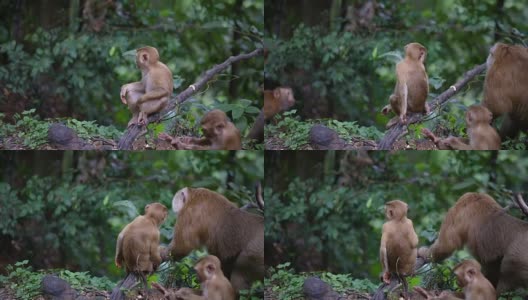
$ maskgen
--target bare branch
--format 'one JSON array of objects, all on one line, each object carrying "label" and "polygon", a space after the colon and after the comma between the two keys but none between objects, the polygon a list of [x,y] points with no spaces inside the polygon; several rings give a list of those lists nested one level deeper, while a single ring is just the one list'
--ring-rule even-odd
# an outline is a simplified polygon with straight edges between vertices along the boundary
[{"label": "bare branch", "polygon": [[262,187],[260,182],[258,182],[255,189],[255,193],[256,201],[259,207],[263,212],[264,210],[264,201],[263,196]]},{"label": "bare branch", "polygon": [[514,198],[515,201],[518,206],[523,213],[527,216],[528,216],[528,206],[524,200],[521,194],[519,193],[515,193]]},{"label": "bare branch", "polygon": [[[464,74],[463,78],[430,102],[431,111],[434,111],[464,88],[472,79],[481,73],[487,68],[485,63],[475,67]],[[380,141],[378,145],[378,150],[390,150],[395,141],[405,132],[407,126],[399,123],[387,131],[384,137]],[[420,123],[427,117],[419,113],[413,113],[408,116],[408,124]]]},{"label": "bare branch", "polygon": [[[185,90],[172,98],[166,108],[162,112],[150,115],[148,118],[148,123],[158,122],[162,116],[176,107],[176,105],[185,101],[191,96],[200,90],[216,75],[229,67],[229,66],[242,60],[246,60],[263,54],[263,48],[259,48],[249,53],[244,53],[236,56],[232,56],[222,63],[206,71],[200,79]],[[145,132],[145,126],[137,125],[132,125],[125,131],[118,144],[118,149],[123,150],[131,150],[133,142],[139,137],[141,133]]]}]

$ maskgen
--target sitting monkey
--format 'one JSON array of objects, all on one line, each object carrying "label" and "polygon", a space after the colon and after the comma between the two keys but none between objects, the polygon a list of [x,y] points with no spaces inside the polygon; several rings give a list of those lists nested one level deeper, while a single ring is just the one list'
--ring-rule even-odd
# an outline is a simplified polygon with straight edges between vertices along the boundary
[{"label": "sitting monkey", "polygon": [[200,138],[192,137],[172,137],[164,132],[159,135],[160,139],[168,141],[177,149],[182,150],[239,150],[242,148],[241,143],[240,131],[235,126],[228,118],[226,114],[220,110],[216,109],[207,113],[201,120],[201,125],[204,137]]}]

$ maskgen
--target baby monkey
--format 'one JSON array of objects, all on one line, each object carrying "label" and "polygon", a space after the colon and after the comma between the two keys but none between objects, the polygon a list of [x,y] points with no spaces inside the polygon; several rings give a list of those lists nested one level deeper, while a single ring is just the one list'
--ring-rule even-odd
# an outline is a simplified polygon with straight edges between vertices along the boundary
[{"label": "baby monkey", "polygon": [[385,210],[386,222],[383,224],[380,248],[380,260],[383,271],[382,279],[385,284],[390,284],[392,275],[396,275],[403,285],[404,294],[407,294],[408,287],[405,277],[412,274],[415,266],[417,255],[418,238],[414,230],[413,224],[411,220],[407,218],[408,205],[404,202],[399,200],[393,200],[385,204]]},{"label": "baby monkey", "polygon": [[155,271],[162,261],[158,249],[160,236],[159,227],[165,220],[168,213],[168,209],[160,203],[152,203],[145,206],[145,214],[137,217],[122,230],[117,238],[115,261],[116,266],[120,268],[124,265],[127,273],[136,272],[149,274]]},{"label": "baby monkey", "polygon": [[200,138],[192,137],[172,137],[166,133],[162,133],[158,136],[159,138],[170,142],[176,149],[183,150],[238,150],[242,149],[240,132],[223,111],[216,109],[207,113],[201,120],[201,125],[204,137]]},{"label": "baby monkey", "polygon": [[481,265],[475,260],[472,259],[463,261],[456,266],[453,271],[457,278],[457,285],[463,289],[463,295],[458,293],[452,293],[447,291],[443,291],[437,296],[433,295],[429,292],[420,287],[415,287],[415,291],[422,295],[428,300],[458,300],[462,299],[471,300],[496,300],[497,298],[496,292],[493,286],[484,276],[481,272]]},{"label": "baby monkey", "polygon": [[405,54],[405,58],[396,65],[396,74],[397,80],[393,94],[389,98],[390,104],[385,106],[381,111],[385,115],[392,111],[397,115],[387,123],[386,127],[389,128],[395,125],[399,122],[403,124],[407,124],[407,111],[419,113],[429,113],[429,107],[426,102],[429,90],[428,81],[428,77],[425,68],[424,63],[427,53],[426,47],[418,43],[411,43],[404,46]]},{"label": "baby monkey", "polygon": [[469,140],[451,136],[445,139],[441,139],[435,136],[429,129],[425,128],[422,129],[422,134],[433,141],[439,149],[446,150],[452,149],[457,150],[500,150],[501,138],[495,129],[490,125],[492,121],[492,113],[485,107],[481,105],[472,105],[467,111],[465,116]]},{"label": "baby monkey", "polygon": [[120,97],[123,104],[127,104],[133,115],[132,119],[129,121],[128,126],[137,125],[146,125],[148,122],[148,115],[161,111],[165,108],[173,91],[173,80],[171,71],[165,64],[159,61],[159,54],[156,48],[148,46],[136,50],[136,63],[142,74],[142,81],[125,84],[121,88]]}]

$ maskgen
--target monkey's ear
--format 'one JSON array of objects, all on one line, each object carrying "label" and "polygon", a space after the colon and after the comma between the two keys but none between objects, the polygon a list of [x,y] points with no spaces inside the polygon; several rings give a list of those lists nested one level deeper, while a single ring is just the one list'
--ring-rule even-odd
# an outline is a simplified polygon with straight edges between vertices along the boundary
[{"label": "monkey's ear", "polygon": [[148,60],[148,54],[146,53],[142,53],[141,58],[142,62],[146,63]]},{"label": "monkey's ear", "polygon": [[392,209],[390,207],[388,210],[388,213],[391,219],[394,217],[394,213]]},{"label": "monkey's ear", "polygon": [[147,204],[144,209],[145,211],[146,214],[147,212],[147,211],[150,206],[150,204]]},{"label": "monkey's ear", "polygon": [[211,264],[207,264],[206,269],[207,273],[211,275],[215,273],[216,269],[214,265],[215,264],[209,263]]}]

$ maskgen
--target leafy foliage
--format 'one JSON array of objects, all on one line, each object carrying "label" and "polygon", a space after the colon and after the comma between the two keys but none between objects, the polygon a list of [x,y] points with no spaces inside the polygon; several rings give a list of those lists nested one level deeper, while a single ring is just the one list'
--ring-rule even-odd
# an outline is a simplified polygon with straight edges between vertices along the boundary
[{"label": "leafy foliage", "polygon": [[[272,153],[266,155],[266,217],[265,240],[276,243],[282,249],[279,262],[289,261],[298,270],[326,269],[341,273],[350,273],[352,277],[376,280],[381,272],[378,253],[381,228],[384,221],[383,206],[386,201],[401,199],[409,204],[410,210],[409,216],[413,221],[421,245],[431,244],[435,239],[446,211],[464,192],[487,192],[503,205],[510,203],[511,191],[526,190],[528,161],[521,152],[511,151],[492,152],[482,151],[410,151],[391,153],[377,151],[367,154],[372,161],[366,166],[357,162],[360,158],[354,152],[334,151],[319,153],[301,151],[284,154],[279,158]],[[461,259],[468,256],[468,252],[458,251],[443,267],[451,267]],[[452,280],[447,277],[443,286],[453,288]],[[510,209],[509,213],[522,217],[516,209]],[[422,280],[420,275],[413,284],[418,284]],[[273,259],[276,254],[266,253]]]},{"label": "leafy foliage", "polygon": [[[82,128],[91,127],[96,123],[106,125],[112,124],[122,128],[132,118],[127,107],[117,99],[121,84],[140,80],[140,73],[135,64],[135,49],[145,45],[155,46],[160,52],[161,59],[173,71],[175,93],[182,91],[195,81],[202,73],[233,55],[261,47],[263,20],[263,0],[244,0],[242,7],[235,0],[219,3],[209,0],[192,1],[188,0],[157,3],[145,0],[123,2],[109,7],[100,32],[93,33],[86,28],[86,20],[77,18],[82,16],[83,7],[77,2],[57,4],[62,7],[41,8],[38,3],[28,3],[28,13],[18,17],[24,25],[22,29],[25,34],[17,40],[9,33],[14,33],[12,15],[1,14],[6,21],[0,22],[0,81],[4,89],[2,93],[18,104],[14,110],[36,108],[36,114],[42,118],[70,116],[78,120],[93,122],[75,125]],[[261,56],[246,61],[235,73],[230,70],[218,75],[195,99],[210,109],[218,104],[231,105],[233,118],[244,134],[255,118],[254,107],[259,107],[260,97],[258,89],[262,76],[263,60]],[[44,128],[42,123],[34,134],[24,136],[27,145],[33,148],[42,143]],[[50,30],[49,24],[41,24],[37,22],[44,19],[59,19]],[[1,12],[13,11],[13,4],[0,4]],[[62,11],[72,11],[69,21],[65,22]],[[33,11],[39,12],[42,17],[36,17]],[[12,110],[5,117],[11,120]],[[114,134],[109,131],[98,134]],[[155,129],[161,132],[163,127]]]},{"label": "leafy foliage", "polygon": [[350,122],[341,122],[337,120],[311,120],[301,121],[299,117],[296,114],[296,110],[292,110],[281,114],[285,117],[275,125],[271,124],[265,127],[265,137],[268,138],[274,136],[276,136],[284,141],[284,146],[288,149],[300,149],[309,143],[309,133],[311,128],[317,123],[321,123],[334,130],[338,133],[338,135],[346,141],[350,141],[354,138],[369,139],[378,140],[383,134],[374,127],[363,127],[358,125],[356,121]]},{"label": "leafy foliage", "polygon": [[[209,188],[222,194],[235,203],[244,204],[254,199],[253,184],[263,178],[263,153],[248,151],[226,151],[204,152],[178,151],[151,153],[108,153],[84,152],[75,154],[68,152],[52,153],[40,151],[32,152],[0,153],[2,169],[14,170],[9,180],[0,182],[0,233],[7,239],[20,246],[19,250],[11,250],[21,256],[30,258],[30,265],[44,268],[68,265],[73,270],[90,271],[117,279],[121,273],[113,264],[116,237],[122,228],[139,214],[143,213],[143,208],[147,203],[160,202],[170,207],[174,193],[185,186]],[[175,218],[171,213],[161,228],[161,242],[167,244],[172,237]],[[46,161],[44,169],[31,165],[32,161]],[[42,172],[46,175],[34,175]],[[18,168],[12,167],[15,162]],[[16,180],[16,185],[10,180]],[[7,248],[2,251],[12,251]]]},{"label": "leafy foliage", "polygon": [[[42,278],[50,271],[33,271],[27,259],[8,266],[6,268],[8,274],[5,276],[0,276],[0,284],[8,288],[15,293],[16,299],[29,300],[37,298],[41,292],[41,284]],[[93,277],[87,272],[73,272],[66,270],[57,270],[59,277],[67,281],[71,287],[79,291],[102,290],[108,290],[112,288],[114,284],[105,277]]]},{"label": "leafy foliage", "polygon": [[269,279],[265,278],[265,286],[273,286],[271,291],[277,293],[278,299],[304,299],[302,292],[305,279],[310,276],[317,275],[324,281],[331,285],[334,290],[341,293],[349,290],[353,290],[363,292],[368,292],[376,288],[376,285],[368,280],[354,279],[349,275],[343,274],[333,274],[329,272],[307,273],[302,273],[296,274],[294,270],[289,266],[292,265],[288,262],[269,269],[271,276]]},{"label": "leafy foliage", "polygon": [[[270,17],[265,20],[265,44],[270,50],[265,69],[265,79],[273,85],[288,85],[294,88],[301,119],[318,118],[331,118],[343,121],[355,121],[360,126],[374,126],[382,131],[389,118],[380,113],[381,108],[387,104],[395,83],[395,65],[403,56],[403,45],[414,41],[422,43],[428,50],[426,68],[429,76],[430,92],[429,101],[460,79],[465,71],[485,62],[490,47],[497,41],[513,44],[525,44],[528,28],[524,20],[528,8],[513,0],[499,2],[492,0],[478,1],[446,1],[398,2],[385,0],[376,2],[352,3],[344,1],[321,2],[313,1],[313,10],[298,11],[293,3],[278,7],[271,1],[265,5],[271,16],[281,14],[281,19]],[[461,91],[423,126],[431,128],[442,123],[442,135],[464,136],[464,111],[469,105],[481,103],[484,74]],[[524,141],[520,143],[507,142],[502,146],[510,149],[524,149]],[[367,11],[372,13],[371,19],[363,14]],[[373,3],[371,10],[364,8]],[[350,26],[358,22],[360,26]],[[347,11],[353,12],[351,17]]]}]

